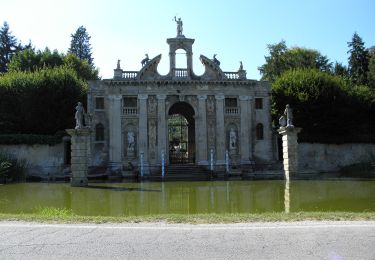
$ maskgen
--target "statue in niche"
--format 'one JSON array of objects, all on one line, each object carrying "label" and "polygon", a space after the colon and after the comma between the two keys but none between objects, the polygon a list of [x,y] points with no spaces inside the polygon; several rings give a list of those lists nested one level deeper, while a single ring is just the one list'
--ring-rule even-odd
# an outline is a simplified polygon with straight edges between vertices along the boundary
[{"label": "statue in niche", "polygon": [[183,33],[183,23],[180,17],[177,21],[176,17],[175,15],[174,19],[177,24],[177,36],[183,36],[182,31]]},{"label": "statue in niche", "polygon": [[237,146],[237,139],[236,132],[234,128],[231,128],[229,134],[229,150],[236,150]]},{"label": "statue in niche", "polygon": [[284,116],[286,116],[286,127],[293,127],[293,113],[292,108],[290,108],[289,104],[287,104],[285,109],[284,112]]},{"label": "statue in niche", "polygon": [[84,127],[84,118],[86,114],[83,106],[81,102],[78,102],[76,108],[75,116],[76,124],[75,129],[80,129]]},{"label": "statue in niche", "polygon": [[129,131],[127,134],[128,144],[128,151],[130,150],[134,151],[135,145],[135,135],[133,131]]}]

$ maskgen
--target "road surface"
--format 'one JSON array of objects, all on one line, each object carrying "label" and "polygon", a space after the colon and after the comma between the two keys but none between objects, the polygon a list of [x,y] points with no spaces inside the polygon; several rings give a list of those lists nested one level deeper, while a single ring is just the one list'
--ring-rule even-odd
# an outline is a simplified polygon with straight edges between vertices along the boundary
[{"label": "road surface", "polygon": [[375,222],[303,222],[281,223],[260,223],[209,225],[197,225],[152,223],[130,224],[43,224],[20,222],[0,222],[0,259],[160,259],[289,259],[375,259]]}]

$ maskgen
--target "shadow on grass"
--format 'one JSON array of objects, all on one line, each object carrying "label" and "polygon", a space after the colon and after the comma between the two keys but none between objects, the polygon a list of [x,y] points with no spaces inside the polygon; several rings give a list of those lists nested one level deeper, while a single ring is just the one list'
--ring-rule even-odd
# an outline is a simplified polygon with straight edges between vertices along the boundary
[{"label": "shadow on grass", "polygon": [[131,188],[121,187],[103,186],[94,185],[90,185],[85,187],[85,188],[94,189],[109,190],[119,192],[161,192],[161,190],[146,189],[138,188]]}]

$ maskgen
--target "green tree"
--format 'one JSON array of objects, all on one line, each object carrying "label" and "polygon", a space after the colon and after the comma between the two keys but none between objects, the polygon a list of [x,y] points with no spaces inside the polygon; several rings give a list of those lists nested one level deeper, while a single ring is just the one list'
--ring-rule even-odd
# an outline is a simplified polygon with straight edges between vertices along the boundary
[{"label": "green tree", "polygon": [[286,104],[290,104],[294,111],[294,125],[304,128],[300,136],[301,141],[310,142],[335,143],[356,142],[375,142],[375,137],[372,132],[375,127],[375,91],[364,85],[351,87],[342,78],[314,69],[299,69],[295,70],[290,70],[281,75],[272,85],[272,114],[275,125],[278,125],[278,117],[282,114]]},{"label": "green tree", "polygon": [[75,33],[71,35],[71,43],[70,47],[68,51],[69,53],[73,53],[79,58],[83,60],[86,60],[89,64],[93,66],[93,61],[91,49],[90,38],[91,38],[87,32],[86,28],[82,26],[80,26],[76,31]]},{"label": "green tree", "polygon": [[285,41],[281,41],[280,43],[268,45],[267,47],[269,51],[270,55],[265,57],[266,63],[258,68],[262,76],[262,80],[268,80],[272,82],[276,80],[280,75],[286,71],[291,69],[306,68],[311,68],[318,69],[322,71],[329,72],[332,70],[332,63],[330,63],[327,57],[322,55],[318,51],[310,49],[295,47],[290,49],[286,47]]},{"label": "green tree", "polygon": [[13,55],[23,47],[18,43],[18,42],[15,36],[13,36],[10,30],[9,26],[7,22],[4,22],[3,26],[0,29],[0,73],[4,73],[7,72],[8,68],[8,63],[9,63],[12,56]]},{"label": "green tree", "polygon": [[346,80],[348,80],[350,77],[349,72],[347,67],[341,63],[335,62],[335,64],[333,68],[333,74],[337,76],[339,76]]},{"label": "green tree", "polygon": [[348,47],[350,48],[348,52],[350,55],[348,60],[350,76],[354,84],[367,84],[368,82],[367,76],[369,63],[369,55],[368,51],[365,47],[361,37],[355,32],[352,38],[352,42],[348,42]]},{"label": "green tree", "polygon": [[93,80],[98,79],[98,70],[89,65],[87,61],[79,59],[75,54],[69,53],[65,55],[60,53],[56,49],[52,52],[47,48],[41,52],[40,50],[36,51],[32,48],[18,52],[14,55],[11,60],[9,64],[9,71],[29,71],[31,72],[36,71],[42,68],[53,68],[61,66],[66,66],[75,70],[78,76],[79,77],[86,80]]}]

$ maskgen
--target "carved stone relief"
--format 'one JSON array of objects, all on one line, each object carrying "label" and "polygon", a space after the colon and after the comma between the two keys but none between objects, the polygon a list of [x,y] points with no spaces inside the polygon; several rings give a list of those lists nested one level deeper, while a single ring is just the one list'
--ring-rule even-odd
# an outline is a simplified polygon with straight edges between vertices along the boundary
[{"label": "carved stone relief", "polygon": [[156,108],[157,104],[156,97],[154,96],[149,96],[148,101],[148,112],[149,114],[154,115],[156,114]]},{"label": "carved stone relief", "polygon": [[155,119],[150,119],[149,122],[149,147],[150,159],[155,159],[156,157],[156,140],[157,132],[156,134],[157,128],[157,124]]}]

